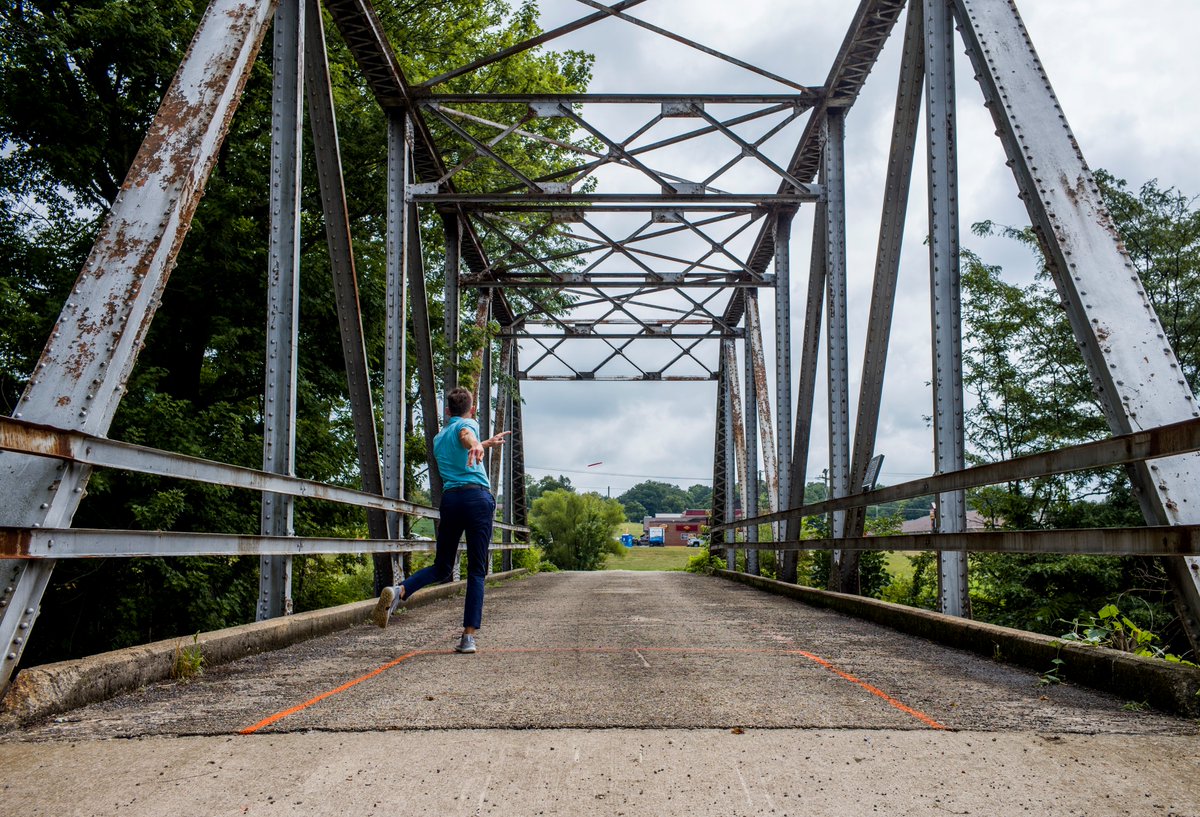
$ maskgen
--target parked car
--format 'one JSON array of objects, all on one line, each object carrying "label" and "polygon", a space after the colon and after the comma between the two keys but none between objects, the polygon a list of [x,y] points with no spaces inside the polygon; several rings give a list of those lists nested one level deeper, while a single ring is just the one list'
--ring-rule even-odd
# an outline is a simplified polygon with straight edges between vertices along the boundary
[{"label": "parked car", "polygon": [[690,547],[702,547],[702,540],[698,537],[693,536],[688,539],[687,546]]}]

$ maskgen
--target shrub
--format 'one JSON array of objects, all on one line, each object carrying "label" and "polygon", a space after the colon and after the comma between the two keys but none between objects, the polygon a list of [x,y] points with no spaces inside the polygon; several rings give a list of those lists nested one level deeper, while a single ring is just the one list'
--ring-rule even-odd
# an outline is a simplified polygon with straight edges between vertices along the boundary
[{"label": "shrub", "polygon": [[613,536],[625,517],[620,503],[594,493],[580,494],[563,490],[547,491],[533,503],[530,515],[530,524],[536,544],[545,551],[547,559],[563,570],[594,570],[601,569],[608,554],[623,554],[623,547]]}]

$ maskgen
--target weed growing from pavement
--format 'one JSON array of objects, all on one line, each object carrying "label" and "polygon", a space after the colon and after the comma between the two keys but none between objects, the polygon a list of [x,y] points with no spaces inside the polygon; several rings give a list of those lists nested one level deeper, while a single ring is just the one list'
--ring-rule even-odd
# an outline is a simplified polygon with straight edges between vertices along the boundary
[{"label": "weed growing from pavement", "polygon": [[183,683],[188,683],[193,679],[203,674],[203,669],[205,661],[201,647],[198,642],[199,632],[193,638],[193,645],[185,647],[181,642],[176,645],[171,677]]}]

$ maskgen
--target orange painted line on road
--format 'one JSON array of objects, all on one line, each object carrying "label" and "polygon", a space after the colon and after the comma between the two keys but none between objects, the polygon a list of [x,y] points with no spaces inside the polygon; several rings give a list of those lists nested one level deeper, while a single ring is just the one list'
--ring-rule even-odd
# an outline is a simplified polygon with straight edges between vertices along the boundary
[{"label": "orange painted line on road", "polygon": [[340,693],[360,683],[374,677],[414,656],[425,654],[433,651],[417,650],[408,653],[379,667],[371,672],[343,684],[331,690],[325,692],[305,702],[274,714],[249,727],[239,730],[239,734],[246,735],[252,734],[282,719],[297,713],[327,698]]},{"label": "orange painted line on road", "polygon": [[[947,728],[929,716],[902,703],[876,687],[840,670],[827,660],[806,651],[794,649],[748,648],[657,647],[599,647],[524,648],[494,648],[487,650],[488,654],[542,654],[565,653],[590,654],[620,652],[674,653],[678,654],[699,653],[756,654],[781,655],[800,655],[820,665],[877,696],[895,708],[919,720],[932,728],[943,730]],[[314,697],[302,703],[276,713],[238,732],[242,735],[249,735],[372,678],[415,656],[433,654],[450,654],[451,650],[414,650],[381,666],[370,672]]]},{"label": "orange painted line on road", "polygon": [[788,652],[803,656],[828,669],[846,680],[859,686],[880,698],[893,707],[913,717],[934,729],[945,730],[947,727],[925,714],[902,703],[876,687],[854,676],[839,669],[830,662],[820,657],[803,650],[789,650]]}]

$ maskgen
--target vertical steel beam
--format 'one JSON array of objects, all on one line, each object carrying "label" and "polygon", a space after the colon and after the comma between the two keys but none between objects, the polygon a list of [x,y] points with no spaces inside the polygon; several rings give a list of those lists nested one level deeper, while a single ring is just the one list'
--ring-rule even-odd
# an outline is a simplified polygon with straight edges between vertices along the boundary
[{"label": "vertical steel beam", "polygon": [[[846,227],[844,134],[844,109],[830,109],[824,123],[823,173],[825,189],[825,246],[826,279],[828,393],[829,485],[830,496],[834,498],[846,496],[850,493],[850,462],[848,347]],[[831,564],[830,579],[841,592],[858,592],[858,561],[856,552],[843,551]],[[832,514],[830,537],[845,537],[846,512],[840,511]]]},{"label": "vertical steel beam", "polygon": [[[445,237],[444,300],[444,335],[447,349],[443,373],[443,401],[447,398],[450,391],[459,385],[458,369],[459,359],[458,347],[460,323],[460,305],[459,283],[462,231],[459,216],[451,213],[442,216]],[[460,579],[461,569],[460,548],[453,563],[452,578],[456,581]],[[443,414],[449,414],[448,405],[443,405]],[[431,468],[433,467],[431,450]]]},{"label": "vertical steel beam", "polygon": [[[745,428],[743,422],[743,407],[738,377],[738,369],[734,341],[724,342],[720,344],[728,379],[728,386],[730,394],[730,407],[733,439],[732,443],[736,475],[735,484],[740,483],[741,489],[740,498],[744,516],[748,515],[747,470]],[[746,552],[749,558],[750,551]]]},{"label": "vertical steel beam", "polygon": [[[743,364],[745,388],[744,415],[744,454],[742,460],[744,464],[743,477],[744,514],[749,518],[758,514],[758,497],[759,493],[758,474],[757,408],[756,395],[759,385],[756,376],[756,369],[750,353],[750,345],[747,339]],[[759,575],[760,571],[758,550],[747,549],[746,558],[746,572],[752,575]],[[757,525],[746,529],[746,542],[756,544],[759,540]],[[746,294],[747,299],[757,299],[757,293],[753,290],[748,290]]]},{"label": "vertical steel beam", "polygon": [[460,311],[461,307],[459,282],[462,234],[460,218],[455,214],[443,214],[445,242],[444,332],[447,349],[447,355],[443,376],[444,392],[448,394],[452,389],[458,386]]},{"label": "vertical steel beam", "polygon": [[[404,498],[406,465],[405,456],[407,405],[407,289],[406,284],[410,209],[406,202],[407,179],[411,162],[411,143],[407,117],[395,110],[387,111],[387,194],[385,268],[385,331],[383,413],[384,440],[383,451],[383,478],[385,495],[395,498]],[[388,533],[390,538],[398,538],[403,531],[399,514],[388,514]]]},{"label": "vertical steel beam", "polygon": [[[504,339],[501,343],[500,369],[503,381],[499,388],[499,416],[497,421],[502,430],[511,432],[512,408],[513,395],[512,384],[515,380],[515,373],[512,368],[512,351],[516,344],[514,339]],[[510,433],[509,443],[501,449],[503,468],[503,521],[507,524],[513,524],[514,512],[514,479],[513,460]],[[505,549],[502,556],[502,570],[512,570],[512,550]],[[512,543],[512,532],[505,529],[502,533],[502,544],[507,545]],[[499,464],[499,460],[492,460],[493,474]],[[497,482],[493,478],[493,486]]]},{"label": "vertical steel beam", "polygon": [[[498,365],[498,376],[496,380],[496,405],[494,427],[499,431],[511,431],[509,419],[511,415],[510,407],[511,351],[512,345],[510,339],[505,339],[500,342]],[[489,481],[494,486],[499,486],[502,472],[501,463],[507,463],[510,459],[506,445],[497,449],[496,455],[489,462]],[[501,331],[507,331],[509,327],[504,327]]]},{"label": "vertical steel beam", "polygon": [[[857,493],[865,478],[868,465],[875,452],[885,368],[890,337],[901,252],[920,115],[924,74],[924,39],[923,10],[913,4],[908,10],[887,175],[886,179],[872,296],[869,314],[851,462],[851,488]],[[851,509],[847,516],[847,537],[858,537],[864,534],[866,517],[865,509]]]},{"label": "vertical steel beam", "polygon": [[[791,222],[795,212],[783,211],[775,215],[774,236],[775,293],[776,427],[775,443],[777,476],[776,505],[779,510],[789,507],[790,490],[792,434],[792,362],[790,284],[790,243]],[[784,568],[781,572],[784,581],[795,582],[797,553],[793,551],[785,551],[783,556]],[[775,526],[779,531],[783,526]]]},{"label": "vertical steel beam", "polygon": [[[722,521],[730,521],[735,518],[733,464],[730,458],[733,448],[733,428],[730,380],[734,373],[730,369],[726,349],[732,340],[722,339],[720,360],[718,366],[718,381],[716,428],[716,449],[714,459],[714,516],[717,511],[719,501]],[[727,570],[736,570],[735,530],[731,529],[725,532]]]},{"label": "vertical steel beam", "polygon": [[[375,417],[367,362],[357,279],[341,163],[339,142],[320,6],[317,0],[304,0],[306,21],[304,44],[304,82],[326,232],[340,333],[347,378],[347,387],[363,491],[379,494],[384,490]],[[374,554],[375,585],[378,589],[398,581],[398,554]],[[370,539],[388,539],[388,526],[385,512],[367,510],[367,525]]]},{"label": "vertical steel beam", "polygon": [[[958,18],[966,45],[1031,219],[1047,259],[1110,428],[1116,435],[1200,416],[1200,410],[1110,216],[1015,8],[1009,3],[956,0]],[[1195,524],[1200,522],[1200,455],[1189,454],[1143,463],[1129,469],[1144,516],[1150,524]],[[1181,619],[1195,650],[1200,651],[1200,559],[1179,557],[1163,560],[1175,590]]]},{"label": "vertical steel beam", "polygon": [[[273,30],[273,78],[269,248],[268,255],[268,317],[266,339],[266,376],[264,402],[264,471],[294,475],[300,242],[299,237],[304,76],[303,50],[305,15],[302,0],[279,0]],[[291,613],[291,556],[264,556],[260,558],[260,590],[256,616],[258,621]],[[292,536],[294,498],[265,492],[262,498],[261,531],[264,536]]]},{"label": "vertical steel beam", "polygon": [[[440,428],[440,417],[437,405],[437,382],[434,366],[427,290],[420,238],[420,227],[417,206],[410,202],[407,220],[408,230],[407,267],[410,302],[411,333],[417,367],[417,381],[431,497],[434,505],[440,505],[442,482],[433,457],[433,441]],[[413,179],[413,169],[409,167],[409,182]],[[411,119],[408,133],[411,133]]]},{"label": "vertical steel beam", "polygon": [[[743,307],[745,311],[747,343],[756,373],[755,381],[758,387],[755,392],[757,403],[761,449],[770,511],[778,511],[778,474],[774,428],[767,373],[758,299],[745,298]],[[779,526],[773,526],[777,531]]]},{"label": "vertical steel beam", "polygon": [[[727,520],[736,518],[734,503],[735,496],[734,487],[734,473],[730,456],[734,448],[732,397],[730,382],[737,374],[727,366],[721,376],[724,387],[722,391],[723,414],[721,431],[722,435],[723,457],[725,462],[724,475],[725,509]],[[725,532],[727,566],[729,570],[736,570],[736,551],[735,547],[736,531],[731,529]],[[732,343],[729,339],[722,343]]]},{"label": "vertical steel beam", "polygon": [[[13,415],[34,422],[100,435],[107,432],[222,143],[274,10],[273,4],[247,0],[214,0],[203,15],[189,48],[163,100]],[[17,527],[69,527],[91,470],[36,457],[5,453],[0,454],[0,522]],[[25,648],[54,566],[54,561],[0,560],[0,691],[6,686]]]},{"label": "vertical steel beam", "polygon": [[[954,18],[950,0],[923,0],[926,47],[925,55],[929,209],[929,240],[933,350],[933,411],[935,474],[964,468],[964,414],[961,360],[961,322],[954,79]],[[970,616],[966,552],[945,550],[939,554],[940,608],[945,614]],[[966,530],[964,491],[938,494],[935,516],[939,533],[958,533]]]},{"label": "vertical steel beam", "polygon": [[[819,354],[827,273],[826,268],[826,210],[824,202],[819,202],[815,209],[801,353],[801,363],[798,386],[793,450],[791,463],[790,494],[789,507],[797,507],[803,503],[806,482]],[[785,538],[790,541],[799,540],[802,530],[802,519],[787,521]],[[780,576],[783,581],[797,581],[794,574],[789,578]],[[819,179],[824,183],[823,170]]]},{"label": "vertical steel beam", "polygon": [[[725,373],[725,356],[722,349],[718,362],[716,386],[714,423],[713,476],[712,504],[709,517],[710,525],[715,526],[732,520],[732,514],[727,502],[727,488],[726,473],[728,466],[725,445],[726,394]],[[735,569],[735,553],[727,550],[726,557],[727,569]],[[710,548],[715,547],[721,534],[710,537]]]},{"label": "vertical steel beam", "polygon": [[528,525],[528,509],[525,482],[522,407],[518,375],[520,371],[519,352],[519,343],[514,340],[510,351],[511,365],[513,374],[511,382],[512,398],[510,412],[512,433],[509,438],[510,442],[513,480],[513,524],[523,526]]},{"label": "vertical steel beam", "polygon": [[[480,292],[480,297],[484,304],[481,308],[485,315],[483,328],[485,337],[480,358],[480,372],[477,390],[478,418],[482,437],[485,439],[492,436],[492,361],[493,353],[492,340],[487,334],[487,327],[491,318],[491,290]],[[490,468],[491,450],[485,456],[485,468]]]},{"label": "vertical steel beam", "polygon": [[[492,342],[485,329],[485,338],[483,347],[478,389],[477,387],[478,420],[480,427],[480,439],[488,439],[492,434],[492,395],[491,391],[492,375]],[[486,313],[485,326],[491,320],[491,291],[480,292],[480,297],[486,304],[480,308]],[[485,472],[491,474],[491,462],[502,455],[499,450],[488,450],[485,454],[484,464]],[[493,570],[493,560],[490,555],[486,564],[486,572],[490,574]],[[493,492],[498,488],[494,482],[490,482]]]}]

